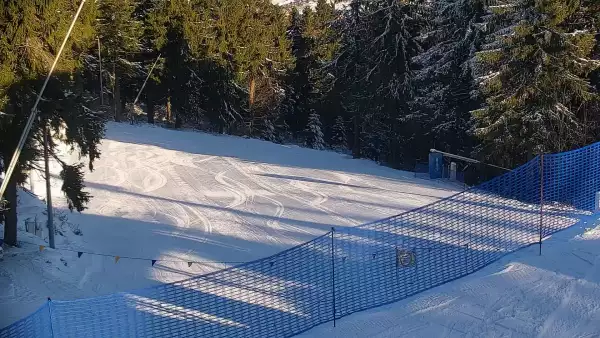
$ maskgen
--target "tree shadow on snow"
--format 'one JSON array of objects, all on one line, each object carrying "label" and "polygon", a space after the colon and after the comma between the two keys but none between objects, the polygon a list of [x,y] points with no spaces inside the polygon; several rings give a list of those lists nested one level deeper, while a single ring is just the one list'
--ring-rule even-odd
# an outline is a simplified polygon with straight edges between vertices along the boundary
[{"label": "tree shadow on snow", "polygon": [[[137,128],[125,124],[109,123],[105,138],[109,140],[132,144],[156,146],[165,149],[186,152],[192,154],[211,156],[233,157],[246,162],[276,165],[285,167],[311,169],[321,171],[328,170],[375,177],[382,179],[388,179],[397,183],[415,184],[414,173],[397,170],[381,166],[372,161],[360,159],[353,159],[345,155],[329,151],[321,151],[293,146],[283,145],[255,139],[248,139],[226,135],[218,135],[192,131],[174,131],[157,127],[143,126],[138,127],[140,132],[135,132]],[[418,184],[433,189],[447,190],[450,185],[434,181],[418,179]]]}]

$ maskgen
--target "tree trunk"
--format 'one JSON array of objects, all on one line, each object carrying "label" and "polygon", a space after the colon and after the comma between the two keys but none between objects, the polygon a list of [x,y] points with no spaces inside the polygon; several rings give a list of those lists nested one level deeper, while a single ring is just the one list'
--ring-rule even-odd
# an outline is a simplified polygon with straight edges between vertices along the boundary
[{"label": "tree trunk", "polygon": [[45,172],[46,190],[47,212],[47,226],[49,234],[49,243],[51,248],[55,248],[54,230],[53,217],[53,211],[51,189],[51,179],[49,165],[49,131],[46,124],[44,126],[44,156]]},{"label": "tree trunk", "polygon": [[100,89],[100,103],[102,107],[104,104],[103,88],[102,73],[102,63],[101,50],[100,39],[98,36],[97,40],[98,44],[98,49],[99,69],[99,74],[98,74]]},{"label": "tree trunk", "polygon": [[154,124],[154,118],[155,114],[154,107],[154,100],[151,94],[145,96],[148,98],[146,100],[146,105],[147,119],[148,123],[153,124]]},{"label": "tree trunk", "polygon": [[354,158],[359,158],[361,154],[360,153],[360,113],[357,111],[354,116],[354,120],[353,137],[352,154]]},{"label": "tree trunk", "polygon": [[[361,154],[360,147],[360,136],[361,116],[360,109],[355,109],[354,116],[354,120],[352,154],[354,158],[359,158]],[[358,31],[355,31],[354,41],[355,47],[355,51],[353,56],[355,61],[353,72],[357,73],[357,66],[360,61],[360,47],[357,42],[359,39]],[[350,3],[353,16],[354,24],[358,25],[360,20],[359,11],[359,7],[360,5],[358,1],[354,1]]]},{"label": "tree trunk", "polygon": [[167,123],[170,124],[172,120],[172,113],[171,100],[170,91],[169,91],[167,96],[166,111],[166,115]]},{"label": "tree trunk", "polygon": [[[13,173],[5,191],[5,197],[8,203],[7,206],[7,210],[4,211],[4,242],[12,246],[16,246],[17,242],[17,220],[18,222],[17,213],[17,192],[16,175]],[[5,164],[10,162],[5,159]]]},{"label": "tree trunk", "polygon": [[114,108],[115,120],[117,122],[121,120],[121,105],[120,86],[118,74],[117,75],[115,64],[113,64],[114,87],[113,90],[113,100],[114,100],[113,104]]},{"label": "tree trunk", "polygon": [[251,135],[253,131],[254,115],[254,111],[253,107],[255,98],[255,79],[253,75],[250,75],[249,84],[249,100],[250,120],[250,133]]},{"label": "tree trunk", "polygon": [[123,118],[124,117],[126,121],[130,120],[130,112],[127,111],[126,103],[125,99],[121,99],[120,101],[121,109],[120,108],[121,118]]},{"label": "tree trunk", "polygon": [[251,75],[250,79],[249,80],[249,103],[250,109],[251,109],[254,103],[255,97],[255,80],[254,76]]},{"label": "tree trunk", "polygon": [[180,112],[179,111],[175,111],[174,113],[175,117],[175,128],[180,128],[182,125],[182,120],[180,116]]}]

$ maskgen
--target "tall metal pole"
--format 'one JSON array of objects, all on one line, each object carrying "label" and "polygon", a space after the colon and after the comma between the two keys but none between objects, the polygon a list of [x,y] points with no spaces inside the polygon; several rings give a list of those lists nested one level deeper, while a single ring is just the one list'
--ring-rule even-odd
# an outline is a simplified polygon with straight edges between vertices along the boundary
[{"label": "tall metal pole", "polygon": [[34,121],[37,114],[37,107],[53,72],[69,37],[86,0],[82,0],[78,9],[73,19],[65,37],[56,56],[48,74],[39,93],[38,93],[37,97],[19,141],[10,163],[7,168],[5,173],[5,177],[0,188],[0,201],[3,196],[19,158],[20,154]]},{"label": "tall metal pole", "polygon": [[45,123],[43,128],[44,138],[44,154],[45,170],[46,190],[47,212],[47,226],[49,233],[49,243],[51,248],[55,248],[54,234],[53,217],[52,201],[51,190],[50,173],[49,166],[49,130]]},{"label": "tall metal pole", "polygon": [[333,321],[333,325],[335,328],[336,324],[336,306],[335,299],[336,301],[335,290],[335,268],[334,247],[334,235],[335,229],[333,226],[331,229],[331,251],[332,269],[331,273],[332,277],[332,299]]},{"label": "tall metal pole", "polygon": [[540,209],[539,232],[539,255],[543,254],[542,253],[542,240],[543,214],[544,192],[544,156],[542,153],[540,156]]},{"label": "tall metal pole", "polygon": [[98,44],[98,48],[99,68],[99,75],[100,89],[100,93],[101,105],[104,105],[103,96],[103,88],[102,69],[101,49],[101,47],[100,40],[98,36],[97,40]]}]

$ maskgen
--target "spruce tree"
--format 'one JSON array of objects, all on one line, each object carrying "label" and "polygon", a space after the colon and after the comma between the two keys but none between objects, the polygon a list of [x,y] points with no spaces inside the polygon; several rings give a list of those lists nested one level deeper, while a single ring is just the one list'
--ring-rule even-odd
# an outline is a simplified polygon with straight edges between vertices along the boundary
[{"label": "spruce tree", "polygon": [[312,61],[309,76],[311,90],[308,99],[309,107],[320,112],[321,121],[326,125],[333,125],[336,117],[342,113],[339,103],[340,99],[336,90],[335,76],[331,72],[330,66],[339,47],[338,37],[334,30],[335,25],[335,21],[339,12],[335,10],[334,3],[327,0],[318,0],[314,11],[312,28],[306,33],[310,38],[310,54]]},{"label": "spruce tree", "polygon": [[342,116],[337,116],[334,125],[332,126],[331,139],[330,145],[336,149],[345,149],[347,146],[347,142],[346,129],[345,122]]},{"label": "spruce tree", "polygon": [[313,11],[309,8],[305,8],[302,14],[295,8],[291,11],[290,21],[290,25],[288,29],[288,37],[291,42],[291,51],[295,61],[293,68],[290,69],[287,79],[287,101],[289,108],[285,117],[287,123],[293,132],[298,132],[302,130],[308,121],[309,109],[309,97],[311,93],[310,76],[311,63],[310,52],[310,43],[309,38],[306,33],[307,25],[312,22]]},{"label": "spruce tree", "polygon": [[487,45],[477,54],[478,64],[478,81],[486,101],[484,108],[472,112],[476,122],[475,134],[482,140],[477,152],[489,161],[509,167],[522,163],[540,153],[564,151],[585,143],[586,107],[599,98],[587,79],[587,75],[598,66],[599,62],[590,58],[595,44],[595,32],[577,30],[574,23],[583,7],[581,1],[548,0],[544,1],[514,0],[499,6],[490,7],[492,14],[487,24],[493,31]]},{"label": "spruce tree", "polygon": [[265,140],[272,142],[277,142],[277,138],[275,128],[272,123],[269,119],[265,119],[263,122],[261,137]]},{"label": "spruce tree", "polygon": [[134,0],[102,0],[97,2],[98,6],[98,36],[100,40],[103,66],[110,74],[110,89],[113,94],[113,112],[117,121],[121,120],[123,116],[126,98],[122,97],[124,85],[143,77],[143,72],[138,61],[134,63],[134,59],[140,51],[143,28],[141,21],[136,15],[136,4]]},{"label": "spruce tree", "polygon": [[411,103],[411,113],[405,117],[405,121],[416,127],[411,129],[413,144],[418,148],[418,153],[426,154],[428,150],[433,147],[450,152],[469,156],[473,145],[472,138],[469,133],[472,126],[470,111],[478,108],[480,104],[478,96],[473,94],[477,88],[472,75],[471,62],[483,39],[481,21],[484,14],[484,2],[480,0],[447,0],[434,3],[430,17],[431,26],[422,32],[422,43],[425,47],[425,51],[417,56],[414,60],[418,69],[415,76],[417,91],[415,98]]},{"label": "spruce tree", "polygon": [[325,148],[325,143],[323,139],[322,127],[319,115],[313,111],[309,116],[307,125],[305,131],[305,144],[309,147],[314,149],[321,150]]},{"label": "spruce tree", "polygon": [[[245,98],[240,98],[242,109],[228,109],[229,118],[236,118],[235,123],[252,134],[255,125],[268,115],[280,111],[280,106],[283,98],[281,94],[282,89],[280,85],[287,69],[293,61],[290,51],[290,43],[286,36],[287,21],[282,9],[266,0],[253,0],[249,2],[240,0],[222,1],[211,0],[197,3],[196,9],[202,17],[203,26],[199,28],[203,33],[197,34],[198,40],[192,44],[200,49],[205,48],[205,60],[213,63],[224,70],[221,74],[231,75],[233,79],[228,85],[230,93],[242,91],[246,93]],[[239,120],[240,115],[245,121]],[[247,8],[254,8],[250,12]]]},{"label": "spruce tree", "polygon": [[347,93],[347,107],[354,110],[355,118],[353,156],[363,155],[377,160],[381,160],[393,166],[400,166],[407,154],[411,155],[414,150],[413,140],[403,137],[414,127],[407,123],[403,123],[403,119],[411,113],[409,103],[415,95],[414,66],[412,59],[422,50],[417,39],[425,20],[420,0],[407,2],[387,0],[379,0],[363,3],[356,1],[352,4],[349,34],[337,62],[344,56],[342,67],[345,71],[345,77],[351,81]]},{"label": "spruce tree", "polygon": [[[0,3],[0,80],[0,110],[5,113],[0,115],[0,153],[3,163],[9,163],[38,93],[49,70],[50,66],[77,9],[77,4],[69,0],[35,1],[10,0]],[[38,107],[39,112],[19,159],[18,165],[10,180],[6,194],[9,207],[5,214],[5,243],[16,245],[17,215],[17,185],[24,182],[27,171],[35,169],[33,163],[42,158],[42,131],[47,125],[55,136],[60,134],[63,141],[79,150],[82,155],[88,157],[90,170],[99,153],[98,146],[104,131],[103,119],[92,108],[99,98],[86,88],[85,75],[90,73],[84,68],[84,59],[89,59],[88,53],[94,46],[94,29],[96,12],[94,6],[85,6],[66,45],[60,60]],[[63,191],[70,207],[79,211],[83,210],[90,197],[84,190],[82,164],[68,165],[56,157],[55,143],[50,141],[50,153],[62,166]]]},{"label": "spruce tree", "polygon": [[193,112],[190,108],[192,92],[196,89],[188,87],[193,75],[194,66],[191,61],[190,41],[191,23],[196,22],[197,16],[189,1],[181,0],[161,2],[149,9],[146,21],[148,28],[147,32],[150,36],[150,48],[154,51],[154,55],[161,54],[160,65],[156,71],[154,84],[159,84],[158,89],[164,93],[167,110],[167,123],[175,123],[175,127],[180,127],[184,119],[192,117]]},{"label": "spruce tree", "polygon": [[365,48],[369,41],[369,29],[363,19],[367,14],[362,0],[352,0],[350,4],[350,10],[343,12],[336,26],[338,32],[339,48],[330,67],[336,78],[335,82],[339,93],[339,102],[344,114],[350,117],[352,122],[350,145],[353,157],[357,158],[362,156],[361,138],[363,133],[363,113],[367,110],[368,102],[367,93],[364,87],[363,75],[367,65],[367,56]]},{"label": "spruce tree", "polygon": [[331,61],[337,48],[335,33],[332,28],[335,17],[335,10],[333,5],[324,0],[318,0],[315,10],[308,7],[304,8],[301,14],[296,8],[292,9],[290,16],[290,25],[288,29],[288,37],[291,42],[291,48],[295,61],[286,79],[286,90],[288,94],[286,101],[288,108],[286,112],[286,122],[294,132],[301,132],[308,121],[308,116],[312,108],[322,113],[328,123],[333,123],[334,114],[328,114],[331,110],[327,105],[327,96],[333,87],[334,79],[327,66]]}]

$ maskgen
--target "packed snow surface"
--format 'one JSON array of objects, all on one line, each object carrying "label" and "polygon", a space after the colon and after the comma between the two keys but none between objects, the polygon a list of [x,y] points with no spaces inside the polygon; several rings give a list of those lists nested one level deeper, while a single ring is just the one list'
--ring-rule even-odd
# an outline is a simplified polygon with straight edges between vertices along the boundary
[{"label": "packed snow surface", "polygon": [[335,329],[332,323],[325,323],[297,337],[421,337],[600,337],[600,224],[598,213],[543,242],[541,257],[537,245],[526,248],[510,255],[469,276],[422,293],[399,302],[351,315],[338,320]]},{"label": "packed snow surface", "polygon": [[[66,211],[60,188],[57,166],[53,166],[53,197],[57,214],[55,221],[63,235],[57,235],[57,247],[76,251],[38,249],[46,240],[44,204],[39,198],[21,190],[19,210],[22,246],[6,251],[0,267],[0,328],[30,314],[49,297],[61,300],[81,298],[135,289],[178,280],[271,255],[327,232],[333,226],[353,226],[383,218],[430,203],[457,192],[462,187],[452,184],[415,178],[414,174],[380,166],[370,161],[352,159],[346,155],[223,135],[214,135],[190,131],[176,131],[145,125],[110,124],[101,148],[102,156],[94,165],[94,171],[86,175],[86,185],[93,198],[87,210],[80,214]],[[40,175],[33,174],[30,189],[43,199],[45,187]],[[25,220],[40,224],[43,232],[41,238],[25,231]],[[72,161],[78,160],[76,154],[69,154],[65,146],[64,157]],[[108,256],[84,254],[78,259],[77,251],[100,253]],[[150,259],[159,260],[152,267]],[[188,261],[199,262],[188,267]],[[116,264],[114,256],[121,256]]]}]

